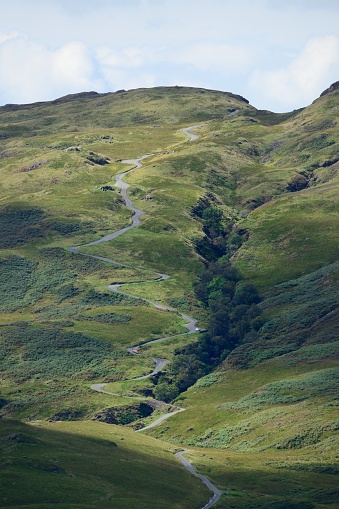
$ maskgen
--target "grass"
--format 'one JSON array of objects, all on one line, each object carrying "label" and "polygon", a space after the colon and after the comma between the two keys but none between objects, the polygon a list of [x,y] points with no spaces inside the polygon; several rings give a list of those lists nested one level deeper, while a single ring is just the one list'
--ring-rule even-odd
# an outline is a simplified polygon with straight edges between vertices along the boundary
[{"label": "grass", "polygon": [[[40,313],[41,324],[30,317],[30,321],[22,322],[1,329],[1,337],[2,353],[0,361],[1,370],[0,374],[3,384],[2,393],[7,402],[2,414],[29,419],[50,417],[58,409],[86,406],[86,415],[90,415],[104,403],[104,398],[93,394],[89,387],[91,383],[124,379],[140,376],[151,371],[153,363],[147,357],[143,360],[127,354],[126,348],[149,340],[185,332],[184,328],[180,326],[182,319],[175,314],[139,306],[126,307],[120,306],[119,311],[112,314],[112,307],[107,306],[99,308],[106,312],[98,314],[96,310],[87,311],[82,308],[78,319],[74,319],[74,308],[62,319],[52,321],[47,313]],[[120,317],[118,321],[106,323],[101,321],[101,316],[112,318]],[[128,320],[121,322],[121,317],[128,317]],[[86,316],[92,320],[80,320]],[[167,345],[167,351],[171,349],[171,345]],[[118,398],[118,404],[123,404]]]},{"label": "grass", "polygon": [[243,224],[243,228],[248,228],[251,232],[250,239],[237,255],[236,265],[244,274],[248,278],[261,288],[265,289],[275,284],[306,274],[338,260],[338,252],[336,240],[337,220],[335,209],[337,197],[336,186],[331,185],[314,191],[310,189],[277,200],[252,212]]},{"label": "grass", "polygon": [[338,322],[337,304],[338,286],[338,280],[337,275],[338,265],[335,263],[296,279],[274,286],[260,305],[263,309],[265,322],[259,331],[256,341],[256,349],[250,341],[238,347],[228,358],[229,365],[243,367],[256,365],[268,359],[279,357],[285,363],[295,364],[302,363],[310,365],[324,358],[337,359],[336,346]]},{"label": "grass", "polygon": [[200,471],[209,476],[226,492],[216,507],[221,508],[235,507],[240,508],[258,507],[268,509],[308,509],[321,507],[325,503],[328,508],[334,509],[338,502],[338,494],[335,483],[335,476],[326,470],[326,464],[319,453],[314,454],[310,452],[298,463],[299,456],[290,450],[288,460],[283,452],[276,452],[273,461],[272,453],[263,452],[256,454],[229,452],[206,449],[202,450],[193,449],[189,456]]},{"label": "grass", "polygon": [[[175,462],[172,453],[176,447],[189,446],[194,464],[227,492],[215,507],[287,509],[335,508],[337,503],[335,480],[338,419],[334,384],[337,366],[337,198],[338,174],[337,92],[324,96],[303,110],[282,115],[257,110],[233,94],[181,87],[159,87],[113,94],[70,96],[53,103],[1,108],[1,155],[0,266],[2,357],[1,434],[19,436],[1,441],[5,487],[3,507],[143,507],[191,507],[200,507],[209,499],[206,489]],[[185,336],[181,315],[157,310],[141,300],[108,292],[106,285],[123,282],[125,292],[171,306],[205,321],[205,310],[197,304],[192,287],[204,264],[194,249],[195,241],[203,235],[201,223],[191,215],[191,209],[205,194],[223,213],[225,226],[233,226],[246,240],[230,259],[246,280],[255,284],[262,293],[263,327],[234,350],[218,370],[205,376],[176,401],[187,409],[146,433],[158,438],[89,420],[116,407],[129,413],[132,399],[92,392],[90,384],[106,382],[110,391],[134,396],[151,389],[151,382],[126,380],[152,371],[151,355],[172,359],[176,349],[196,340],[196,336]],[[128,175],[129,193],[136,206],[145,211],[140,227],[109,243],[82,248],[82,252],[112,258],[127,266],[114,265],[66,251],[68,247],[87,243],[129,224],[132,218],[114,184],[116,175],[128,167],[119,162],[148,153],[155,154],[144,161],[142,168]],[[142,348],[139,356],[127,355],[126,347],[169,335],[177,337]],[[199,139],[191,144],[179,129],[199,123]],[[31,422],[40,419],[35,427],[7,420],[9,416]],[[156,283],[157,272],[170,273],[171,279]],[[294,183],[302,180],[307,187],[297,190]],[[113,186],[113,191],[101,192],[102,185]]]},{"label": "grass", "polygon": [[2,489],[2,500],[1,507],[56,507],[66,509],[73,507],[82,508],[99,506],[105,508],[118,507],[125,508],[156,507],[171,508],[200,507],[208,497],[208,491],[199,481],[184,470],[173,456],[174,447],[145,437],[136,437],[135,433],[115,426],[92,422],[55,423],[37,422],[33,427],[14,421],[1,420]]},{"label": "grass", "polygon": [[[269,424],[271,430],[275,430],[274,419],[279,420],[280,406],[288,420],[295,411],[296,405],[302,408],[309,404],[311,409],[315,399],[320,406],[331,402],[335,398],[332,391],[332,371],[336,366],[336,362],[329,359],[324,360],[320,363],[309,365],[301,363],[297,365],[286,365],[279,360],[275,359],[256,367],[238,371],[229,370],[217,372],[217,378],[211,383],[203,384],[204,378],[177,399],[178,403],[188,408],[188,414],[192,430],[187,433],[187,415],[178,415],[166,424],[166,433],[161,429],[152,431],[152,435],[169,439],[173,436],[185,442],[203,434],[208,429],[217,429],[227,424],[232,425],[240,425],[250,417],[257,418],[261,411],[265,413],[268,407],[277,407],[279,411]],[[316,394],[316,387],[312,387],[312,380],[324,377],[321,394]],[[298,387],[299,382],[303,388],[300,393],[290,394],[291,387]],[[336,408],[328,406],[328,412],[332,415]],[[294,417],[295,427],[299,426],[300,422]],[[273,434],[271,439],[274,443],[275,438]],[[288,388],[285,393],[283,387]],[[323,401],[320,405],[320,401],[323,396]],[[319,409],[319,418],[322,413]]]},{"label": "grass", "polygon": [[203,378],[194,386],[179,397],[177,403],[187,409],[148,433],[155,437],[175,443],[180,442],[192,450],[190,457],[201,472],[213,479],[227,493],[216,507],[247,507],[251,504],[264,507],[280,503],[282,507],[296,507],[303,503],[317,508],[322,499],[327,499],[333,508],[337,505],[336,474],[337,462],[335,452],[337,444],[336,392],[333,385],[333,361],[325,360],[310,367],[301,363],[288,367],[278,360],[273,360],[258,367],[240,371],[221,371]]}]

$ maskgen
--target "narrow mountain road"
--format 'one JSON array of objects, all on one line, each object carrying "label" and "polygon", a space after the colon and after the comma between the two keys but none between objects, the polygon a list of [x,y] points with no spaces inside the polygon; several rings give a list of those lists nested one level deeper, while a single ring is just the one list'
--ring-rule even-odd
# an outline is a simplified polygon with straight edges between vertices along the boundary
[{"label": "narrow mountain road", "polygon": [[157,358],[151,358],[155,363],[155,367],[153,371],[150,373],[146,375],[135,378],[132,380],[141,380],[146,379],[156,374],[162,370],[169,362],[167,359]]},{"label": "narrow mountain road", "polygon": [[184,451],[177,452],[175,455],[181,462],[186,469],[191,473],[201,479],[201,480],[213,493],[213,495],[209,501],[202,509],[208,509],[212,507],[219,499],[224,493],[224,491],[220,490],[206,477],[201,474],[197,473],[197,472],[193,465],[182,455],[190,451],[186,450],[182,450]]},{"label": "narrow mountain road", "polygon": [[178,408],[178,409],[168,413],[164,414],[157,419],[149,425],[135,431],[138,432],[143,431],[154,427],[161,423],[170,417],[178,413],[182,412],[186,410],[185,408]]},{"label": "narrow mountain road", "polygon": [[194,141],[199,138],[199,136],[195,134],[191,133],[191,130],[195,129],[202,126],[200,125],[202,124],[198,124],[198,125],[193,126],[182,129],[181,132],[189,137],[189,141]]},{"label": "narrow mountain road", "polygon": [[[120,189],[126,205],[133,212],[132,219],[132,223],[128,226],[104,236],[99,239],[89,243],[69,248],[69,251],[83,256],[87,256],[120,266],[127,266],[119,262],[108,258],[79,252],[79,248],[95,245],[115,239],[129,230],[141,224],[140,217],[146,212],[136,208],[128,196],[127,191],[129,184],[124,181],[124,177],[129,173],[142,167],[141,161],[154,154],[147,154],[137,159],[123,160],[122,163],[133,165],[132,168],[121,173],[116,176],[116,186]],[[204,476],[197,473],[195,468],[191,464],[183,455],[186,451],[176,452],[176,456],[187,470],[194,475],[200,478],[203,483],[214,493],[209,502],[202,509],[209,509],[213,504],[217,502],[223,492],[219,490]],[[160,338],[130,347],[128,351],[133,354],[137,354],[140,348],[146,345],[164,341],[178,336],[192,334],[197,332],[196,325],[197,320],[184,313],[179,312],[181,316],[187,323],[183,325],[187,330],[187,332],[173,336],[168,336]],[[178,312],[173,308],[161,304],[144,298],[136,297],[120,290],[120,288],[123,284],[107,285],[107,287],[110,291],[142,300],[151,304],[157,308],[173,312]],[[169,361],[167,359],[151,358],[155,363],[155,369],[150,373],[132,380],[139,380],[146,379],[162,370]],[[149,425],[136,431],[138,432],[153,428],[175,414],[185,411],[185,408],[178,408],[178,409],[163,415]],[[100,383],[91,385],[92,390],[103,394],[121,396],[105,390],[106,383]],[[191,132],[191,130],[201,126],[197,125],[180,130],[188,136],[190,142],[194,141],[199,137]],[[154,280],[161,281],[168,279],[170,276],[166,274],[158,273],[159,277]],[[123,396],[130,399],[137,399],[144,400],[145,398],[134,396]],[[131,284],[140,284],[150,281],[146,280]]]},{"label": "narrow mountain road", "polygon": [[[127,191],[129,184],[122,179],[129,173],[142,167],[141,161],[146,158],[151,156],[154,154],[147,154],[137,159],[125,160],[121,161],[121,163],[134,165],[132,168],[121,173],[116,176],[116,185],[121,191],[122,197],[123,197],[127,208],[133,212],[131,225],[116,231],[92,242],[79,246],[68,248],[72,252],[78,252],[78,248],[94,245],[112,240],[120,236],[129,230],[137,226],[141,223],[140,218],[145,212],[135,207],[127,195]],[[123,265],[113,260],[97,256],[84,254],[86,256],[90,256],[113,264]],[[164,277],[168,278],[169,276]]]}]

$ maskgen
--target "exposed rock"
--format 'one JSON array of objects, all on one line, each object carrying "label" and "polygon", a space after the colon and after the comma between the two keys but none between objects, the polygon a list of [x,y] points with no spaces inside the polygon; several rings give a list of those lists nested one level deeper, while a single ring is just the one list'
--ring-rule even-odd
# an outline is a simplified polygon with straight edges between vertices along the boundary
[{"label": "exposed rock", "polygon": [[239,109],[232,109],[234,110],[230,112],[227,116],[227,118],[233,117],[237,115],[239,111]]},{"label": "exposed rock", "polygon": [[147,417],[152,414],[153,410],[152,406],[146,402],[142,402],[127,406],[122,406],[112,407],[106,408],[95,414],[93,419],[110,424],[125,425],[145,417]]},{"label": "exposed rock", "polygon": [[298,174],[293,177],[291,181],[287,184],[286,189],[291,192],[296,192],[306,188],[309,184],[309,180],[307,179],[305,175],[299,174]]},{"label": "exposed rock", "polygon": [[271,143],[270,148],[275,149],[279,149],[283,145],[283,141],[279,140],[277,141],[275,141]]},{"label": "exposed rock", "polygon": [[324,96],[334,91],[339,89],[339,81],[333,83],[329,88],[323,91],[320,95],[320,97]]},{"label": "exposed rock", "polygon": [[71,146],[69,147],[65,149],[64,148],[64,152],[72,151],[79,152],[80,150],[80,148],[76,146]]},{"label": "exposed rock", "polygon": [[[162,408],[168,406],[168,404],[162,401],[156,400],[157,399],[153,399],[148,401],[149,406],[151,406],[154,410],[157,409]],[[171,411],[170,409],[169,411]]]},{"label": "exposed rock", "polygon": [[37,169],[48,162],[48,160],[45,160],[41,161],[35,162],[28,166],[22,168],[15,173],[20,173],[29,172]]},{"label": "exposed rock", "polygon": [[110,159],[108,157],[96,154],[94,152],[90,152],[89,157],[88,155],[87,160],[95,164],[101,165],[105,165],[110,163]]},{"label": "exposed rock", "polygon": [[331,166],[338,162],[339,160],[339,154],[338,154],[331,159],[325,161],[322,165],[322,167],[326,167]]}]

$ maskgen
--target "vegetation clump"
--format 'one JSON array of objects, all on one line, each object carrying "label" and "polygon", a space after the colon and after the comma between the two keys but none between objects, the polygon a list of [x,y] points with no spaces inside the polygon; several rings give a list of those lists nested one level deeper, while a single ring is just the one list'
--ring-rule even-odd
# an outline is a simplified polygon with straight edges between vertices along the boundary
[{"label": "vegetation clump", "polygon": [[134,299],[117,293],[99,292],[91,288],[82,298],[82,303],[86,304],[97,305],[120,305],[118,304],[127,305],[137,305],[141,303],[138,299]]},{"label": "vegetation clump", "polygon": [[174,358],[169,369],[171,376],[162,375],[153,379],[156,385],[154,392],[155,396],[167,402],[174,398],[212,370],[222,361],[241,343],[254,342],[258,336],[257,332],[263,324],[259,306],[260,298],[257,290],[253,284],[242,280],[239,272],[229,263],[229,256],[239,248],[243,241],[241,236],[237,233],[230,234],[231,228],[224,228],[222,224],[223,212],[219,207],[211,206],[210,197],[206,196],[199,199],[197,204],[192,207],[192,213],[202,220],[206,240],[200,241],[196,248],[199,254],[207,258],[206,265],[194,286],[195,294],[205,307],[208,314],[207,325],[207,332],[200,335],[196,343],[187,346],[174,352]]},{"label": "vegetation clump", "polygon": [[44,237],[45,233],[42,221],[46,217],[46,213],[40,209],[36,208],[29,208],[31,209],[4,210],[0,211],[0,249],[7,249],[23,245],[34,239]]},{"label": "vegetation clump", "polygon": [[122,425],[126,425],[143,418],[150,416],[154,410],[152,406],[148,405],[145,401],[140,403],[136,403],[132,405],[106,408],[95,414],[94,419],[103,422],[110,424]]},{"label": "vegetation clump", "polygon": [[9,327],[1,330],[1,344],[2,348],[1,375],[18,382],[24,382],[36,377],[47,380],[61,376],[75,377],[85,373],[87,377],[95,378],[100,367],[107,357],[116,358],[119,354],[109,343],[80,333],[66,331],[56,328],[32,328]]},{"label": "vegetation clump", "polygon": [[97,153],[91,152],[90,153],[87,157],[87,161],[99,165],[104,165],[109,164],[110,161],[108,157],[96,154]]},{"label": "vegetation clump", "polygon": [[108,323],[112,324],[115,323],[127,323],[131,320],[131,316],[126,314],[108,313],[99,313],[101,314],[91,315],[81,315],[77,317],[79,318],[77,319],[90,321],[93,320],[97,322]]}]

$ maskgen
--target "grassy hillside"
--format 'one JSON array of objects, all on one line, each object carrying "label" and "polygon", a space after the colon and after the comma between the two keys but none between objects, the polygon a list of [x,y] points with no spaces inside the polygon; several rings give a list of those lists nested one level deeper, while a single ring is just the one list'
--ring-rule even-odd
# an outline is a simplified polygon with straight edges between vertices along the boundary
[{"label": "grassy hillside", "polygon": [[[5,485],[0,507],[143,507],[201,508],[208,499],[208,492],[184,471],[170,453],[177,447],[190,447],[190,457],[199,470],[227,491],[215,507],[283,509],[337,508],[336,478],[338,346],[338,245],[339,91],[334,87],[305,109],[283,114],[257,110],[241,97],[230,93],[183,87],[159,87],[107,94],[83,93],[33,105],[8,105],[0,108],[0,286],[2,295],[0,310],[1,447],[3,472],[24,487],[32,474],[53,491],[53,496]],[[233,283],[222,281],[223,273],[202,280],[206,266],[212,275],[218,259],[238,270],[238,290],[244,282],[255,286],[261,296],[248,322],[249,304],[235,299],[229,320],[239,340],[220,356],[220,362],[174,401],[187,409],[142,434],[125,428],[150,423],[162,409],[147,417],[138,400],[120,396],[149,399],[178,381],[172,371],[179,350],[200,349],[203,334],[184,335],[182,312],[197,317],[199,327],[211,326],[211,314],[224,313]],[[150,154],[141,168],[125,176],[134,205],[145,212],[140,226],[111,241],[81,248],[81,253],[111,258],[122,266],[67,251],[69,247],[88,243],[129,224],[132,217],[115,185],[115,175],[134,166],[120,161]],[[162,378],[128,382],[153,370],[152,356],[171,360]],[[174,308],[173,313],[159,309],[141,300],[107,291],[107,284],[124,283],[123,291]],[[176,337],[144,347],[137,356],[129,354],[126,348],[165,336]],[[164,479],[171,479],[164,492],[162,481],[151,482],[151,469],[162,469]],[[194,125],[199,138],[191,143],[181,129]],[[92,391],[91,384],[106,382],[111,396]],[[96,421],[113,415],[124,428]],[[108,444],[112,433],[125,441],[112,449]],[[196,281],[206,281],[205,301],[197,291]],[[100,450],[100,464],[93,468],[93,453]],[[115,466],[128,461],[133,474],[110,464]],[[200,372],[188,355],[187,370]],[[169,274],[172,278],[158,282],[159,272]],[[75,459],[80,446],[84,450],[81,462]],[[68,478],[69,488],[60,490]],[[46,468],[52,460],[55,470]],[[130,492],[130,478],[136,479]]]},{"label": "grassy hillside", "polygon": [[129,430],[107,424],[87,422],[77,423],[49,423],[37,422],[30,426],[14,421],[2,420],[0,424],[0,440],[2,452],[2,460],[1,507],[46,508],[44,507],[71,508],[100,507],[143,508],[174,507],[183,508],[202,505],[208,496],[208,490],[195,478],[178,465],[173,453],[174,447],[156,440],[140,436]]}]

